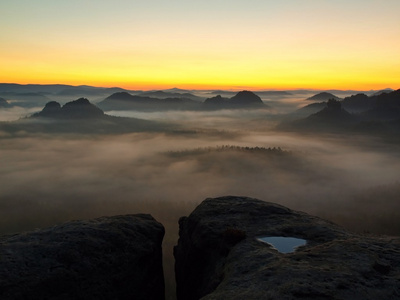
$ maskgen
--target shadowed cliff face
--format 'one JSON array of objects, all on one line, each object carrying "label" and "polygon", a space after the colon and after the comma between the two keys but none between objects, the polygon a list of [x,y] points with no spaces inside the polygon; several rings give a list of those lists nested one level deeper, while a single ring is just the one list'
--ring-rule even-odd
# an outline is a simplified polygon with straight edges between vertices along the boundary
[{"label": "shadowed cliff face", "polygon": [[[300,299],[396,299],[400,292],[398,281],[400,270],[398,262],[400,258],[400,239],[359,236],[348,232],[334,224],[313,216],[272,203],[244,197],[227,196],[203,201],[189,216],[180,219],[180,235],[178,243],[174,250],[178,300],[213,299]],[[308,243],[291,253],[281,253],[271,246],[258,240],[259,236],[303,238]]]}]

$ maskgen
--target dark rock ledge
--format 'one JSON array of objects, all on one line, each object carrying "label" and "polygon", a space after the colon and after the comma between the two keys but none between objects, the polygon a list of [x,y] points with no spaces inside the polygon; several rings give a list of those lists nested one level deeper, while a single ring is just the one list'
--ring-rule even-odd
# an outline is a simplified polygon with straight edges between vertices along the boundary
[{"label": "dark rock ledge", "polygon": [[[204,200],[189,217],[180,218],[180,238],[174,250],[176,260],[177,300],[201,299],[205,300],[236,299],[339,299],[400,299],[400,238],[359,236],[348,232],[336,225],[305,213],[294,211],[279,205],[250,198],[230,196]],[[292,253],[284,254],[255,239],[259,236],[277,236],[302,238],[308,241],[307,245],[300,248]]]},{"label": "dark rock ledge", "polygon": [[164,299],[164,280],[162,266],[162,252],[161,245],[164,234],[164,227],[149,215],[140,214],[123,216],[105,217],[87,221],[73,221],[50,228],[17,235],[0,237],[0,299],[144,299]]}]

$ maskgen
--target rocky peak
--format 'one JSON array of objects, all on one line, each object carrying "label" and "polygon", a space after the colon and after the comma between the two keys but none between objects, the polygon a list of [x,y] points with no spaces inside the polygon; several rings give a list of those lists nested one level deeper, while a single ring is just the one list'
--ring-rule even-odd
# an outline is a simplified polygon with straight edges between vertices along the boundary
[{"label": "rocky peak", "polygon": [[239,92],[236,95],[231,98],[230,99],[231,103],[240,104],[263,104],[261,98],[252,92],[250,91],[245,91],[247,90]]},{"label": "rocky peak", "polygon": [[351,112],[357,113],[365,111],[371,108],[373,102],[372,98],[367,96],[367,95],[361,93],[359,94],[353,95],[349,97],[344,98],[342,102],[342,106],[347,110]]},{"label": "rocky peak", "polygon": [[50,115],[50,116],[61,111],[61,106],[58,102],[54,101],[51,101],[46,104],[42,111],[42,115]]},{"label": "rocky peak", "polygon": [[203,102],[206,104],[225,104],[227,103],[229,99],[225,98],[224,99],[221,95],[217,95],[217,96],[209,98],[208,98]]},{"label": "rocky peak", "polygon": [[340,101],[333,99],[329,99],[327,103],[327,108],[331,110],[336,110],[340,111],[341,109],[341,105]]},{"label": "rocky peak", "polygon": [[340,98],[336,96],[331,93],[326,92],[322,92],[313,96],[306,99],[306,100],[321,101],[326,101],[330,99],[332,99],[339,100]]},{"label": "rocky peak", "polygon": [[66,103],[62,108],[63,114],[65,117],[74,118],[90,118],[102,116],[104,115],[104,112],[100,109],[98,108],[94,105],[90,103],[88,99],[84,98],[80,98],[80,99]]}]

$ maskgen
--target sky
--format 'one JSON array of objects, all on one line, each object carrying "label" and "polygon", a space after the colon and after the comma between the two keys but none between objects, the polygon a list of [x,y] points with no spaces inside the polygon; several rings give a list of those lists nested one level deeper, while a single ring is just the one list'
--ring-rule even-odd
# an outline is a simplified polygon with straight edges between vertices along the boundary
[{"label": "sky", "polygon": [[125,0],[106,1],[102,0],[1,0],[0,8],[0,82],[28,84],[33,83],[47,84],[60,83],[76,85],[117,86],[133,89],[156,89],[177,87],[203,89],[214,88],[289,89],[304,88],[327,89],[366,89],[400,88],[400,0],[394,0],[232,0],[153,0],[149,1]]}]

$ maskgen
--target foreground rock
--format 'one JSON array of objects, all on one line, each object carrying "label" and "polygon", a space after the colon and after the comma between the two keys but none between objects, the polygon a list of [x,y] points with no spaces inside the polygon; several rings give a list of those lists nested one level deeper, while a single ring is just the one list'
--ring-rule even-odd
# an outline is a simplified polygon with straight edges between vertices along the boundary
[{"label": "foreground rock", "polygon": [[105,217],[87,221],[74,221],[50,228],[23,234],[2,237],[0,241],[0,299],[164,299],[164,280],[163,275],[161,245],[165,229],[148,214]]},{"label": "foreground rock", "polygon": [[[347,232],[334,224],[301,212],[294,211],[282,206],[249,198],[231,196],[206,200],[196,208],[190,216],[181,218],[180,223],[180,236],[178,244],[175,248],[177,289],[178,300],[205,299],[365,299],[400,299],[400,238],[374,238],[355,235]],[[307,240],[307,244],[299,248],[293,253],[282,254],[267,244],[256,239],[261,236],[270,236],[293,237]]]}]

